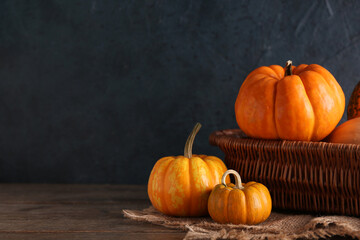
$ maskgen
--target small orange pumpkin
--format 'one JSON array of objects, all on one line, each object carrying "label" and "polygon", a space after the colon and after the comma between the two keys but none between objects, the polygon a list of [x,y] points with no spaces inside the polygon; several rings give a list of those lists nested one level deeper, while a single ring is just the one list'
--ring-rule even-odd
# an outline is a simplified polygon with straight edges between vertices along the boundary
[{"label": "small orange pumpkin", "polygon": [[235,112],[237,123],[244,133],[250,137],[268,139],[281,139],[292,140],[315,141],[321,140],[331,133],[340,120],[344,112],[345,106],[345,99],[343,91],[331,73],[321,66],[316,64],[309,65],[303,64],[296,67],[292,67],[292,62],[288,61],[285,69],[279,65],[263,66],[256,69],[249,74],[243,83],[238,94],[235,105]]},{"label": "small orange pumpkin", "polygon": [[345,143],[356,144],[360,144],[360,118],[356,117],[355,118],[348,120],[339,126],[332,132],[328,138],[327,142],[338,143]]},{"label": "small orange pumpkin", "polygon": [[214,186],[220,182],[223,174],[227,169],[222,160],[214,156],[198,155],[192,155],[192,146],[195,137],[201,126],[198,122],[189,136],[185,145],[184,156],[170,156],[159,159],[153,168],[150,175],[148,183],[148,195],[153,206],[164,214],[175,216],[203,216],[208,214],[207,207],[208,198]]},{"label": "small orange pumpkin", "polygon": [[358,82],[353,91],[349,100],[349,102],[347,110],[347,116],[348,120],[355,118],[360,116],[360,82]]},{"label": "small orange pumpkin", "polygon": [[[235,170],[227,170],[222,177],[222,183],[216,186],[211,192],[208,203],[208,210],[211,217],[214,221],[221,223],[244,224],[257,224],[266,220],[270,215],[272,207],[272,202],[270,194],[267,188],[263,184],[254,182],[249,182],[245,184],[242,184],[240,175]],[[234,184],[230,183],[226,185],[225,178],[229,174],[234,174],[236,183]]]}]

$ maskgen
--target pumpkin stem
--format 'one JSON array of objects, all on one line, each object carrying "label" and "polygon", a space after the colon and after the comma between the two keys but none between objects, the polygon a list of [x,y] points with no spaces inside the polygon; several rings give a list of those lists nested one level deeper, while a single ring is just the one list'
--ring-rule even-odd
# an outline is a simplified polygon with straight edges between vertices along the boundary
[{"label": "pumpkin stem", "polygon": [[227,186],[226,183],[226,176],[230,174],[233,174],[235,177],[235,184],[236,188],[240,189],[244,189],[244,186],[243,188],[241,178],[239,174],[239,173],[234,170],[230,169],[228,170],[224,173],[222,177],[221,182],[223,185]]},{"label": "pumpkin stem", "polygon": [[288,60],[285,67],[285,76],[291,76],[292,74],[292,61],[290,60]]},{"label": "pumpkin stem", "polygon": [[184,151],[184,155],[185,157],[190,159],[192,156],[192,149],[194,140],[196,135],[199,131],[201,127],[201,124],[197,122],[192,131],[188,137],[187,142],[186,140]]}]

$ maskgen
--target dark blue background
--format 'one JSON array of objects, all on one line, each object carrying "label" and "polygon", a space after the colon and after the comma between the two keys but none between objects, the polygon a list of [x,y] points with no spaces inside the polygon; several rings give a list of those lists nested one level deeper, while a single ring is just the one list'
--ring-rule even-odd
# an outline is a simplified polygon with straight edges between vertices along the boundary
[{"label": "dark blue background", "polygon": [[295,65],[302,63],[316,63],[322,65],[331,72],[342,86],[348,100],[354,86],[359,81],[360,55],[360,1],[315,1],[311,0],[281,1],[129,1],[65,1],[61,0],[31,1],[6,0],[0,2],[0,182],[15,182],[146,183],[152,167],[161,156],[182,154],[185,139],[197,120],[203,124],[195,143],[194,152],[223,156],[219,149],[208,144],[208,136],[213,130],[237,127],[234,116],[233,107],[238,90],[247,74],[258,66],[276,64],[284,65],[287,59],[292,59]]}]

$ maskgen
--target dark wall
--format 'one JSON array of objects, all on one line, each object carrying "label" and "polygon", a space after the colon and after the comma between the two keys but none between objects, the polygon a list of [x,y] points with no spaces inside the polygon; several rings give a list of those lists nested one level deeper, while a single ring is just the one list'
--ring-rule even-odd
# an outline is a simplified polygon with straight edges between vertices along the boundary
[{"label": "dark wall", "polygon": [[146,183],[152,166],[162,156],[183,154],[183,144],[196,121],[204,124],[196,140],[194,152],[223,156],[219,149],[208,144],[208,136],[213,130],[237,127],[234,116],[233,107],[238,90],[247,74],[258,66],[276,64],[284,65],[287,59],[292,59],[295,65],[302,63],[316,63],[322,65],[331,72],[342,86],[348,100],[353,87],[360,79],[358,75],[360,64],[360,1],[315,1],[311,0],[283,1],[129,1],[53,1],[23,1],[8,0],[0,2],[0,181],[7,182]]}]

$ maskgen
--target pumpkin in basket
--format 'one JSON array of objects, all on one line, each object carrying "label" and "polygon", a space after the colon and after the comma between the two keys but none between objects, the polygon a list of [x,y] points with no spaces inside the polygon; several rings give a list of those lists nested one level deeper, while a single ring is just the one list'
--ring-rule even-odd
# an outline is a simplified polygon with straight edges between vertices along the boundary
[{"label": "pumpkin in basket", "polygon": [[342,117],[345,107],[345,99],[344,94],[340,86],[330,72],[321,66],[316,64],[307,65],[303,64],[296,67],[292,66],[292,62],[288,61],[285,68],[278,65],[264,66],[257,68],[248,75],[241,87],[238,94],[235,105],[235,112],[237,123],[244,133],[250,137],[268,139],[304,140],[305,141],[317,141],[321,140],[330,134]]},{"label": "pumpkin in basket", "polygon": [[208,198],[213,187],[220,182],[223,174],[227,169],[224,163],[218,158],[213,156],[199,155],[192,155],[192,147],[195,137],[201,126],[198,122],[189,136],[185,145],[184,156],[170,156],[159,159],[153,168],[150,175],[148,183],[148,195],[153,206],[164,214],[175,216],[202,216],[208,214],[207,207]]},{"label": "pumpkin in basket", "polygon": [[360,144],[360,118],[357,117],[352,119],[348,120],[336,128],[335,129],[330,135],[327,139],[328,142],[337,143],[345,143],[356,144]]},{"label": "pumpkin in basket", "polygon": [[353,91],[349,100],[349,102],[347,110],[347,116],[348,120],[353,119],[351,118],[359,117],[360,115],[360,81],[355,87]]},{"label": "pumpkin in basket", "polygon": [[[227,170],[222,178],[222,183],[215,186],[209,197],[208,206],[209,214],[214,221],[221,223],[244,224],[257,224],[266,220],[270,215],[272,207],[272,202],[270,194],[267,188],[263,184],[254,182],[249,182],[245,184],[242,184],[240,175],[235,170]],[[229,174],[235,174],[235,185],[231,183],[227,184],[225,182],[225,177]]]}]

